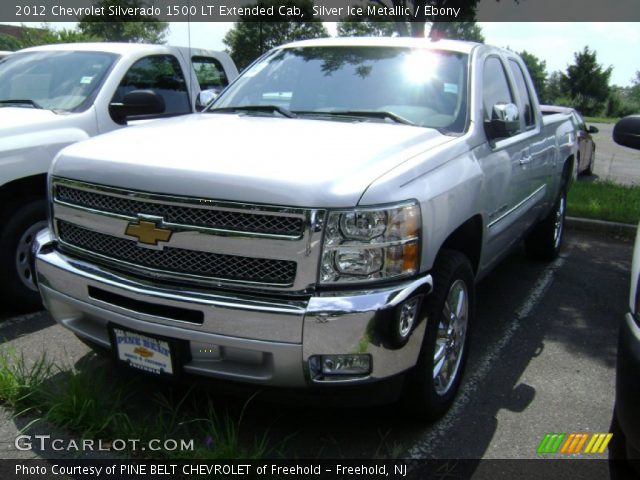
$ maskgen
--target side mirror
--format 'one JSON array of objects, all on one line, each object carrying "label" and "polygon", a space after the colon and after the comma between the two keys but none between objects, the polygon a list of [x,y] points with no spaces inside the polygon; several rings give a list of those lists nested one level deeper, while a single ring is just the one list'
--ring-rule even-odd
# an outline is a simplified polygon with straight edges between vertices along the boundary
[{"label": "side mirror", "polygon": [[640,150],[640,115],[630,115],[619,120],[615,125],[613,131],[613,138],[614,142],[627,147]]},{"label": "side mirror", "polygon": [[587,130],[589,134],[594,134],[599,132],[599,129],[596,127],[592,125],[590,126],[589,126]]},{"label": "side mirror", "polygon": [[509,137],[517,133],[520,129],[519,111],[516,105],[512,103],[505,103],[501,102],[494,105],[491,114],[491,120],[485,122],[485,129],[490,140]]},{"label": "side mirror", "polygon": [[128,117],[160,114],[165,111],[165,103],[162,97],[152,90],[135,90],[126,94],[123,99],[122,103],[110,103],[109,110],[111,116],[116,123],[122,124],[126,123]]},{"label": "side mirror", "polygon": [[208,89],[200,91],[196,99],[196,111],[202,111],[212,102],[218,97],[219,93],[216,89]]}]

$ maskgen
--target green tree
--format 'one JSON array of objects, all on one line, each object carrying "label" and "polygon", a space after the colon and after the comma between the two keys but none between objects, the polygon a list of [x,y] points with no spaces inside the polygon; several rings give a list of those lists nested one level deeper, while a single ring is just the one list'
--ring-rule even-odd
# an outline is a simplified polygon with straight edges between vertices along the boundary
[{"label": "green tree", "polygon": [[9,51],[14,51],[23,47],[19,40],[11,35],[0,33],[0,50]]},{"label": "green tree", "polygon": [[[79,19],[78,27],[81,33],[91,36],[114,42],[145,43],[159,44],[165,42],[169,23],[159,21],[156,17],[143,15],[115,15],[109,17],[109,21],[105,22],[103,18],[90,15],[85,15]],[[102,0],[95,5],[108,11],[109,7],[120,6],[124,8],[138,8],[147,6],[143,0]]]},{"label": "green tree", "polygon": [[636,71],[635,76],[632,80],[632,85],[629,90],[628,94],[630,99],[640,105],[640,71]]},{"label": "green tree", "polygon": [[599,114],[604,110],[610,92],[609,81],[612,71],[612,67],[605,68],[597,62],[596,52],[590,50],[586,45],[583,50],[574,54],[574,64],[568,66],[566,73],[562,74],[561,81],[563,89],[571,98],[573,102],[573,106],[587,116],[595,116]]},{"label": "green tree", "polygon": [[[479,29],[467,24],[474,24],[476,17],[476,11],[479,0],[361,0],[357,5],[364,9],[364,13],[368,12],[369,7],[378,9],[376,15],[365,15],[364,21],[391,22],[395,25],[395,33],[401,36],[425,37],[425,24],[431,24],[430,35],[448,38],[459,38],[477,41],[484,40]],[[426,6],[438,8],[448,8],[459,9],[459,14],[456,18],[456,22],[443,22],[442,16],[426,15]],[[381,14],[383,7],[396,14],[385,16]],[[459,25],[446,25],[448,24],[461,24]]]},{"label": "green tree", "polygon": [[346,20],[338,22],[337,29],[337,35],[341,37],[349,36],[353,37],[364,36],[380,36],[378,37],[392,36],[396,29],[395,23],[390,21],[384,22],[380,22],[364,20],[359,21],[359,20],[352,17]]},{"label": "green tree", "polygon": [[100,41],[100,38],[90,35],[85,34],[76,30],[68,29],[64,29],[57,30],[52,28],[45,23],[36,28],[23,26],[19,40],[13,37],[9,37],[14,40],[9,45],[13,47],[8,50],[15,50],[27,47],[50,44]]},{"label": "green tree", "polygon": [[611,87],[611,92],[607,104],[606,114],[610,117],[620,117],[632,114],[640,113],[640,70],[632,80],[632,85],[628,87],[623,87],[615,86]]},{"label": "green tree", "polygon": [[540,59],[536,56],[524,50],[519,54],[526,65],[535,87],[539,99],[542,104],[550,103],[550,99],[547,98],[546,85],[547,81],[546,62]]},{"label": "green tree", "polygon": [[271,22],[257,21],[251,16],[242,16],[227,33],[222,41],[228,48],[229,53],[240,70],[242,70],[258,57],[275,46],[292,41],[329,36],[326,29],[320,20],[313,15],[313,3],[309,0],[259,0],[255,5],[262,7],[277,6],[296,6],[301,9],[303,16],[309,20],[302,22],[296,17],[286,18],[278,17],[279,21]]},{"label": "green tree", "polygon": [[463,40],[484,43],[485,39],[482,33],[481,27],[472,21],[466,21],[462,22],[436,22],[432,23],[430,33],[430,38],[441,38]]},{"label": "green tree", "polygon": [[608,117],[616,117],[620,116],[624,108],[624,103],[622,90],[620,87],[612,86],[609,97],[607,100],[605,114]]},{"label": "green tree", "polygon": [[548,77],[545,87],[545,102],[551,104],[562,104],[557,100],[561,98],[566,98],[568,94],[564,89],[563,85],[562,80],[563,73],[560,71],[556,71],[551,73]]},{"label": "green tree", "polygon": [[89,42],[95,42],[104,41],[105,39],[95,35],[88,33],[84,33],[80,31],[76,30],[66,29],[64,28],[60,30],[55,30],[55,37],[58,40],[54,43],[66,43]]}]

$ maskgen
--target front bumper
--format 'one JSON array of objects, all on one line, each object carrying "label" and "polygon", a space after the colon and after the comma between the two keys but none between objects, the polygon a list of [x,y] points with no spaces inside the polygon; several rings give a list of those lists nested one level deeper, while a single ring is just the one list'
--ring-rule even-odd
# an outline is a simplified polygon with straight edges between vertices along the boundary
[{"label": "front bumper", "polygon": [[636,458],[640,449],[640,410],[638,406],[640,402],[640,330],[631,313],[627,313],[620,329],[616,374],[616,413],[618,421],[626,439],[628,448],[635,452]]},{"label": "front bumper", "polygon": [[[55,320],[81,337],[102,347],[111,348],[108,325],[113,324],[143,333],[181,340],[190,346],[182,368],[187,373],[257,384],[288,387],[343,383],[356,384],[390,378],[415,366],[421,348],[426,322],[421,321],[416,324],[407,342],[399,347],[386,333],[406,300],[427,295],[432,290],[432,277],[428,275],[400,285],[359,292],[331,292],[303,298],[288,297],[284,299],[268,294],[230,293],[148,283],[59,252],[48,230],[44,230],[37,236],[33,249],[39,289],[45,306]],[[372,365],[371,374],[364,376],[318,376],[309,371],[309,358],[316,355],[357,354],[370,354]]]}]

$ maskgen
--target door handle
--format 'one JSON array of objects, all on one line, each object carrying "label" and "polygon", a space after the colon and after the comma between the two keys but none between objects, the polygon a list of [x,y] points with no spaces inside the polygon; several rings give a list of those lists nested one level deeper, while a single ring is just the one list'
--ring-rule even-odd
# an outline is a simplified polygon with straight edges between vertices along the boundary
[{"label": "door handle", "polygon": [[532,156],[530,155],[523,155],[520,159],[519,161],[521,165],[525,165],[530,163],[532,159]]}]

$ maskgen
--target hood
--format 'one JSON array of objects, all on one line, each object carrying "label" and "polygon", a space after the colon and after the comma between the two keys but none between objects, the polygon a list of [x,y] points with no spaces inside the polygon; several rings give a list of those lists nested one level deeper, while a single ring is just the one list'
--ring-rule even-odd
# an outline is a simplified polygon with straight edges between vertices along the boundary
[{"label": "hood", "polygon": [[333,208],[355,206],[366,189],[372,182],[406,160],[452,139],[434,130],[396,124],[369,122],[352,122],[204,113],[153,122],[104,135],[67,147],[59,156],[52,170],[54,175],[100,184],[150,192],[272,205]]},{"label": "hood", "polygon": [[50,151],[47,165],[58,151],[68,144],[88,138],[88,134],[75,126],[74,120],[77,116],[73,114],[57,114],[50,110],[25,107],[0,107],[0,155],[4,156],[5,154],[14,155],[17,151],[21,152],[44,148]]},{"label": "hood", "polygon": [[50,110],[27,107],[5,107],[0,107],[0,138],[8,137],[25,133],[28,133],[48,127],[49,124],[56,125],[65,120],[65,115],[59,115]]}]

